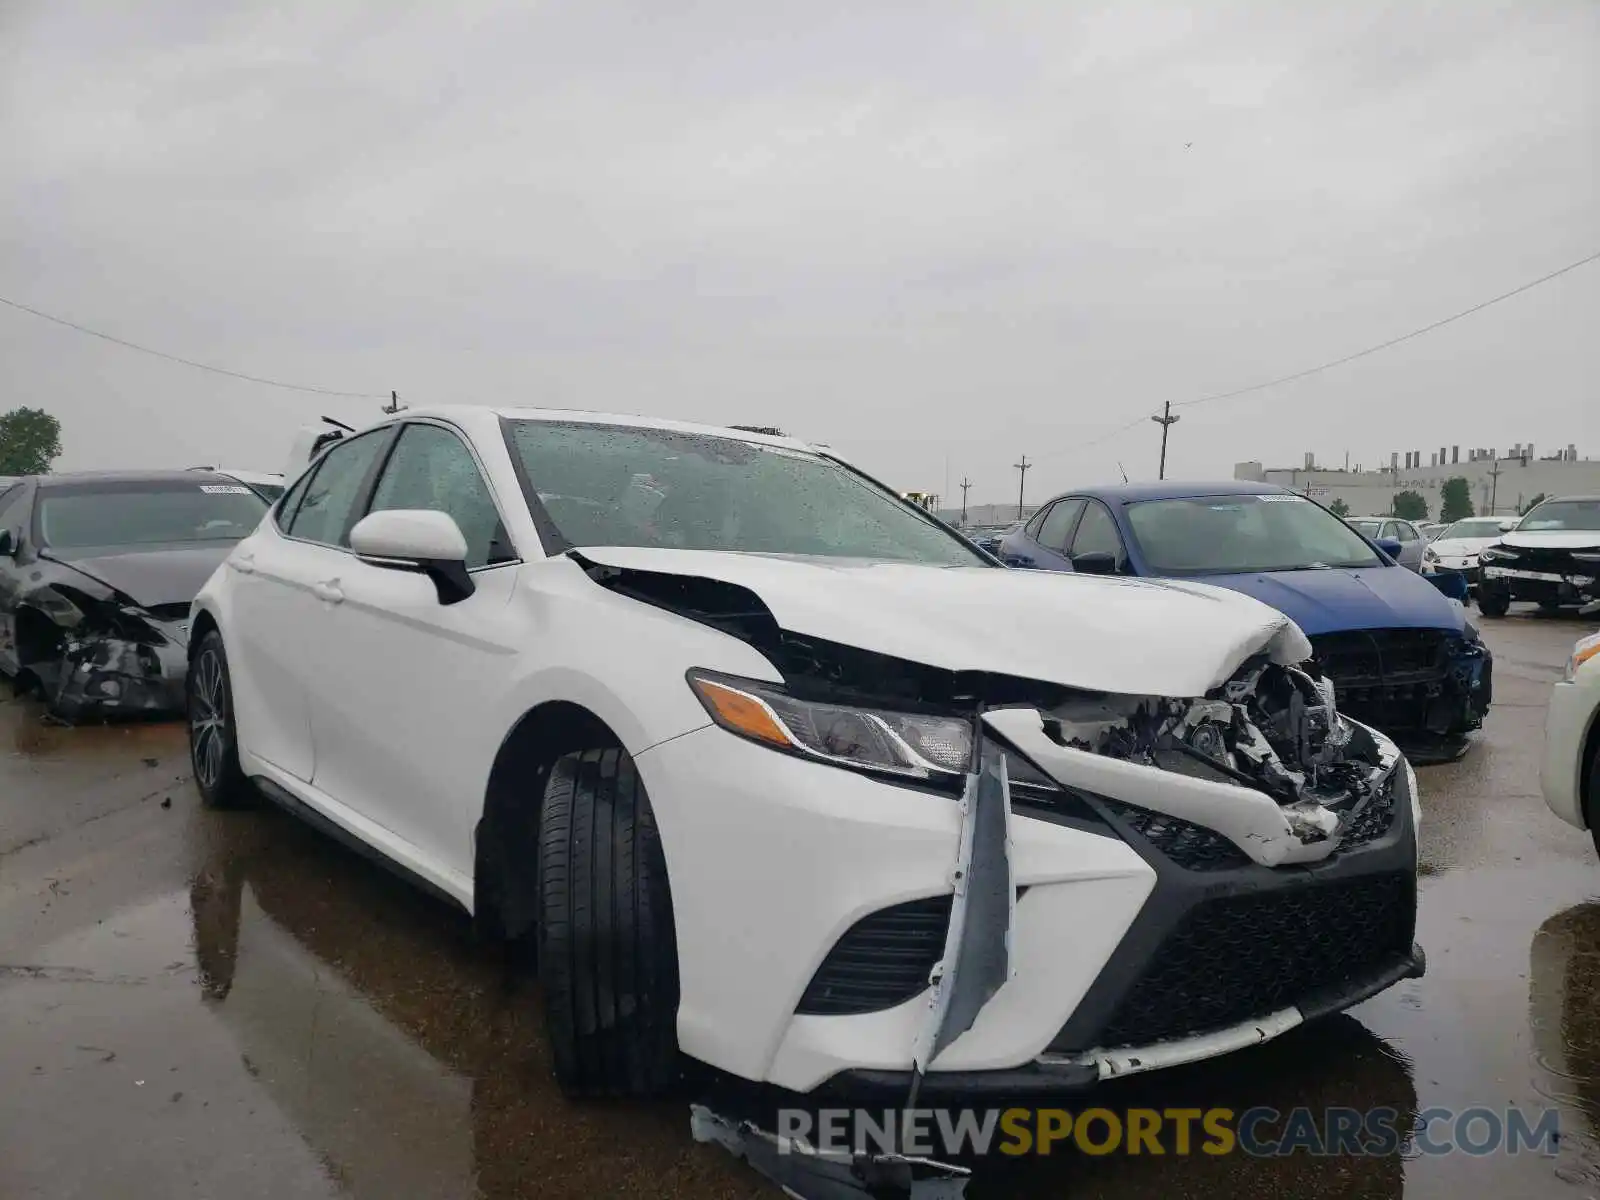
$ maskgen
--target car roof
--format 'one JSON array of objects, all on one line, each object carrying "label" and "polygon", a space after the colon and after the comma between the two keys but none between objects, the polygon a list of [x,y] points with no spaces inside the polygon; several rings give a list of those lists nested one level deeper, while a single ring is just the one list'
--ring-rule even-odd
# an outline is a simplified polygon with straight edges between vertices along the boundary
[{"label": "car roof", "polygon": [[394,421],[431,416],[448,421],[469,414],[477,416],[484,414],[506,419],[560,422],[576,422],[662,430],[724,437],[794,449],[813,450],[825,448],[796,438],[755,433],[727,426],[681,421],[640,415],[566,408],[562,409],[512,406],[466,405],[440,405],[405,409],[393,417]]},{"label": "car roof", "polygon": [[1577,495],[1567,495],[1549,496],[1540,501],[1540,506],[1547,503],[1563,501],[1592,503],[1600,501],[1600,494],[1581,494]]},{"label": "car roof", "polygon": [[1159,499],[1177,499],[1232,495],[1296,494],[1276,485],[1251,481],[1228,480],[1224,481],[1164,481],[1149,483],[1100,485],[1081,488],[1067,489],[1057,495],[1090,496],[1106,501],[1126,503]]},{"label": "car roof", "polygon": [[60,485],[136,483],[165,482],[194,483],[198,480],[209,480],[223,484],[238,482],[227,475],[210,471],[166,470],[102,470],[53,473],[33,477],[41,487],[48,488]]}]

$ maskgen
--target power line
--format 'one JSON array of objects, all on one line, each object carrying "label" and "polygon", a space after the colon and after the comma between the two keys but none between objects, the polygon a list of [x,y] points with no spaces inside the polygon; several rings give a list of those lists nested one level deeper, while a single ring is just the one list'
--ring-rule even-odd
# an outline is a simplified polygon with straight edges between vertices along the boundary
[{"label": "power line", "polygon": [[1230,391],[1203,396],[1175,403],[1172,407],[1184,407],[1231,398],[1298,380],[1331,368],[1346,364],[1418,337],[1530,290],[1600,258],[1600,250],[1583,258],[1515,288],[1412,331],[1331,361],[1290,374]]},{"label": "power line", "polygon": [[1,296],[0,303],[87,335],[127,348],[204,371],[267,386],[306,393],[337,397],[372,399],[391,399],[391,394],[346,391],[295,384],[240,372],[185,358],[135,343],[76,323]]}]

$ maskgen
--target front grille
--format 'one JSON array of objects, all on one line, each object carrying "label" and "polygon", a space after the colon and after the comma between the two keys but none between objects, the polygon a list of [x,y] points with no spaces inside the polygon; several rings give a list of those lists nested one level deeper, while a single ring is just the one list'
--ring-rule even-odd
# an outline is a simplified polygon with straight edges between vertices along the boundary
[{"label": "front grille", "polygon": [[1227,870],[1248,865],[1251,861],[1240,848],[1216,831],[1180,818],[1102,799],[1108,810],[1177,865],[1193,871]]},{"label": "front grille", "polygon": [[[1513,567],[1519,569],[1571,575],[1592,576],[1597,573],[1593,563],[1581,563],[1575,560],[1571,549],[1553,549],[1515,547],[1511,548],[1516,556],[1515,560],[1495,559],[1493,565]],[[1581,552],[1590,553],[1600,552],[1600,548],[1592,547]]]},{"label": "front grille", "polygon": [[846,931],[819,967],[795,1010],[801,1015],[850,1015],[887,1010],[916,996],[928,986],[930,973],[942,956],[952,908],[952,896],[946,895],[903,903],[865,916]]},{"label": "front grille", "polygon": [[1148,970],[1127,990],[1095,1044],[1108,1048],[1143,1045],[1229,1027],[1306,1001],[1324,990],[1342,988],[1379,975],[1410,952],[1414,907],[1413,879],[1402,871],[1289,889],[1273,889],[1203,901],[1190,909],[1152,956]]},{"label": "front grille", "polygon": [[1378,629],[1324,634],[1311,638],[1315,659],[1334,683],[1339,693],[1349,689],[1430,681],[1440,678],[1445,671],[1448,648],[1448,636],[1445,631],[1433,629]]}]

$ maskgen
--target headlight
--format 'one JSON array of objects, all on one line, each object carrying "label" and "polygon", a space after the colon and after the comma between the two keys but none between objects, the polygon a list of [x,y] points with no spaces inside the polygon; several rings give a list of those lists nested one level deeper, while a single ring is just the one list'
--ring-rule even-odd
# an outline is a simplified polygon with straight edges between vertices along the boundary
[{"label": "headlight", "polygon": [[1436,564],[1440,561],[1439,556],[1431,546],[1426,548],[1423,553],[1423,561]]},{"label": "headlight", "polygon": [[1496,547],[1488,547],[1479,552],[1479,561],[1510,561],[1516,558],[1515,553]]},{"label": "headlight", "polygon": [[803,700],[790,695],[781,686],[692,671],[687,680],[714,722],[730,732],[759,743],[833,765],[909,779],[952,784],[966,775],[972,759],[974,722],[956,717],[916,714]]},{"label": "headlight", "polygon": [[1580,666],[1584,663],[1600,655],[1600,632],[1577,641],[1566,667],[1564,681],[1569,682],[1573,681]]}]

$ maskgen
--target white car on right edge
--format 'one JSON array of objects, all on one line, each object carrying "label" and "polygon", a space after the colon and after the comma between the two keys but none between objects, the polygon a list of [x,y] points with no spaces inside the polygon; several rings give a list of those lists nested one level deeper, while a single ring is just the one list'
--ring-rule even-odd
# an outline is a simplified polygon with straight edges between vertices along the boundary
[{"label": "white car on right edge", "polygon": [[1590,830],[1600,852],[1600,632],[1577,641],[1562,680],[1553,689],[1546,720],[1545,747],[1541,776],[1541,789],[1552,812],[1577,828]]}]

